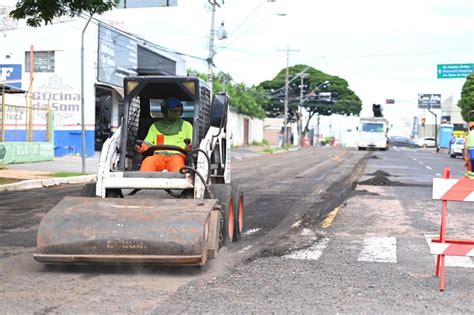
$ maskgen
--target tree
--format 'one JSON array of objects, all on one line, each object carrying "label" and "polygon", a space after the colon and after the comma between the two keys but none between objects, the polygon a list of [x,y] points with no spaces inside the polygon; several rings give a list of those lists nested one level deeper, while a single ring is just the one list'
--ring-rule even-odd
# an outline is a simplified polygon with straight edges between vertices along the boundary
[{"label": "tree", "polygon": [[[249,87],[242,83],[235,83],[230,75],[222,72],[220,72],[214,76],[212,89],[214,93],[223,92],[227,93],[230,98],[230,104],[240,113],[248,115],[257,118],[264,118],[265,116],[263,105],[270,100],[261,89],[253,86]],[[194,73],[202,80],[207,81],[207,74],[196,72],[188,69],[188,73]]]},{"label": "tree", "polygon": [[[315,114],[326,116],[333,114],[350,115],[358,115],[362,107],[362,103],[360,99],[348,86],[348,82],[341,78],[329,75],[306,65],[296,65],[289,68],[289,79],[290,81],[288,95],[288,121],[293,122],[300,120],[298,109],[300,102],[300,92],[301,74],[306,76],[304,85],[308,85],[306,92],[304,93],[302,105],[309,115],[306,125],[299,128],[298,133],[301,134],[303,139],[308,130],[310,120]],[[271,95],[271,101],[267,103],[264,107],[267,116],[272,117],[282,117],[284,110],[284,94],[285,76],[286,68],[284,68],[271,80],[265,81],[259,84],[258,88],[262,89]],[[324,100],[320,97],[324,92],[328,93],[332,96],[330,101]],[[329,81],[330,85],[323,83]]]},{"label": "tree", "polygon": [[468,122],[468,118],[469,119],[474,122],[474,113],[469,114],[469,112],[474,110],[474,72],[471,72],[467,77],[465,82],[462,88],[461,94],[461,98],[457,104],[461,109],[461,114],[464,120]]},{"label": "tree", "polygon": [[84,12],[86,12],[90,15],[97,14],[101,14],[113,8],[118,5],[119,0],[83,0],[79,1],[75,0],[53,0],[49,1],[35,0],[18,0],[15,10],[11,11],[10,16],[15,19],[26,19],[27,25],[34,27],[39,27],[44,22],[45,24],[52,23],[53,19],[68,15],[72,17],[79,15]]}]

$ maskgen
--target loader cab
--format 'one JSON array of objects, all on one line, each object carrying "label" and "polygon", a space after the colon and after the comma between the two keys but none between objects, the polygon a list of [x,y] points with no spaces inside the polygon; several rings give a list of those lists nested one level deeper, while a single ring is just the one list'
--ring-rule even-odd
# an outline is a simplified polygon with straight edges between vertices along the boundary
[{"label": "loader cab", "polygon": [[156,121],[162,117],[161,106],[162,101],[170,97],[177,97],[184,105],[182,117],[193,125],[193,137],[192,141],[193,149],[197,148],[209,129],[211,116],[211,103],[209,86],[205,82],[193,77],[159,76],[140,76],[126,78],[124,80],[125,95],[124,100],[125,106],[123,126],[126,131],[122,133],[121,144],[121,156],[119,169],[123,171],[138,171],[141,160],[140,154],[138,154],[133,150],[137,140],[142,140],[146,137],[149,127]]}]

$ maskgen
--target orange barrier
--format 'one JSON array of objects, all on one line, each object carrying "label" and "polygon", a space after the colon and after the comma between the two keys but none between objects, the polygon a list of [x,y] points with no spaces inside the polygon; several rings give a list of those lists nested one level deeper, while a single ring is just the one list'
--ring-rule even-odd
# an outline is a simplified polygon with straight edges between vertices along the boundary
[{"label": "orange barrier", "polygon": [[474,202],[474,179],[460,178],[462,179],[450,179],[450,168],[445,168],[443,178],[433,178],[433,199],[442,200],[442,211],[440,231],[440,235],[439,239],[432,239],[430,246],[430,253],[438,256],[437,259],[435,275],[440,278],[440,291],[443,291],[445,287],[445,256],[474,256],[474,240],[446,240],[446,227],[447,205],[447,201],[470,202]]}]

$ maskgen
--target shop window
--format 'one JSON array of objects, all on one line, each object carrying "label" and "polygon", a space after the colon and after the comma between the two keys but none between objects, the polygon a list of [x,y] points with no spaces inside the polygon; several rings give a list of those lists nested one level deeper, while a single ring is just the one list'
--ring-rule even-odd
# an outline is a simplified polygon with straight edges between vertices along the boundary
[{"label": "shop window", "polygon": [[[34,72],[54,72],[55,68],[55,51],[34,51]],[[25,72],[30,72],[30,53],[28,50],[25,54]]]}]

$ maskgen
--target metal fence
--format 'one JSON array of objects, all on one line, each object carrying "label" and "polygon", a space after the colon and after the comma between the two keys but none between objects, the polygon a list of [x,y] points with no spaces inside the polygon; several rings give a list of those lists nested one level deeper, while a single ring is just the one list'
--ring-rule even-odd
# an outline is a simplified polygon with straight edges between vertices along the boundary
[{"label": "metal fence", "polygon": [[0,118],[0,142],[48,142],[52,141],[53,121],[53,109],[37,108],[19,105],[13,105],[2,103],[1,105]]}]

